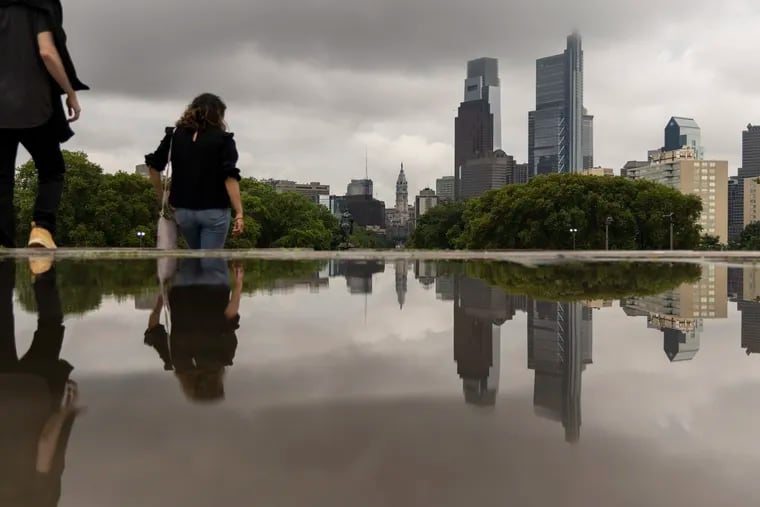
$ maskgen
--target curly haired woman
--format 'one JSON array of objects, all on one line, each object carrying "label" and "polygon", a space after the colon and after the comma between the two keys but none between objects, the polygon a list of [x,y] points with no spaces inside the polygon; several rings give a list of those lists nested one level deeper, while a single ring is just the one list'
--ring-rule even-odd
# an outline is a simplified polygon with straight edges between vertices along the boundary
[{"label": "curly haired woman", "polygon": [[240,172],[237,167],[238,155],[232,132],[228,133],[224,118],[226,106],[218,96],[206,93],[195,98],[177,123],[175,128],[166,128],[166,135],[155,152],[146,156],[145,161],[150,170],[150,177],[160,201],[163,191],[160,173],[166,168],[171,153],[172,173],[170,179],[169,200],[179,231],[190,249],[220,249],[224,247],[229,229],[231,216],[230,207],[235,211],[233,236],[243,233],[243,211],[239,189]]}]

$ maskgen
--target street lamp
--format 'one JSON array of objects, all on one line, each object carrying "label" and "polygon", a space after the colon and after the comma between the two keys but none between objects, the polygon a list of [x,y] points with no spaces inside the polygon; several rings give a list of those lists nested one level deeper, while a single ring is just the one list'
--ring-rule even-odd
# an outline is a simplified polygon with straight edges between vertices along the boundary
[{"label": "street lamp", "polygon": [[573,241],[573,250],[577,249],[576,248],[576,235],[578,231],[578,229],[576,228],[570,228],[569,231],[572,235]]},{"label": "street lamp", "polygon": [[672,211],[671,213],[662,215],[665,218],[669,218],[670,228],[670,251],[674,250],[674,214]]},{"label": "street lamp", "polygon": [[140,248],[142,248],[143,241],[143,237],[147,234],[143,231],[137,231],[136,234],[140,241]]},{"label": "street lamp", "polygon": [[606,217],[605,226],[605,249],[609,251],[609,228],[611,224],[612,224],[614,220],[611,216]]}]

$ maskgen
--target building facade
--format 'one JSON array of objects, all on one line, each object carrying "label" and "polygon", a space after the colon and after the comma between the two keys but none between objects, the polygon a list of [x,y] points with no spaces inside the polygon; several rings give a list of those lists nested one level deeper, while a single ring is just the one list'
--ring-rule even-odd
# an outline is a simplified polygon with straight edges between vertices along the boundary
[{"label": "building facade", "polygon": [[597,176],[614,176],[614,170],[610,168],[593,167],[591,168],[584,168],[580,173],[584,175]]},{"label": "building facade", "polygon": [[[540,59],[536,63],[536,110],[529,112],[529,177],[552,173],[579,173],[586,165],[593,166],[593,117],[584,109],[583,98],[583,71],[584,63],[581,37],[577,32],[568,37],[566,51],[562,54]],[[589,138],[584,141],[584,129]]]},{"label": "building facade", "polygon": [[743,227],[750,225],[752,223],[760,221],[760,211],[758,208],[758,201],[760,198],[760,178],[746,178],[742,180],[743,188]]},{"label": "building facade", "polygon": [[370,179],[352,179],[348,185],[346,195],[349,196],[373,196],[373,181]]},{"label": "building facade", "polygon": [[469,61],[467,65],[467,76],[464,87],[464,100],[460,105],[455,122],[455,173],[466,161],[488,155],[496,149],[501,149],[501,127],[500,84],[498,73],[498,60],[491,58],[482,58],[475,60]]},{"label": "building facade", "polygon": [[745,219],[743,215],[745,205],[744,186],[743,181],[748,178],[760,178],[760,127],[749,124],[742,134],[742,166],[738,171],[738,175],[732,179],[736,182],[729,185],[729,237],[731,241],[738,241],[745,224]]},{"label": "building facade", "polygon": [[737,176],[729,177],[728,186],[728,229],[729,241],[734,242],[738,241],[744,228],[744,201],[743,203],[744,189],[742,179]]},{"label": "building facade", "polygon": [[650,153],[651,160],[648,165],[628,170],[626,175],[630,179],[643,179],[663,184],[687,194],[695,195],[701,198],[703,203],[703,211],[700,217],[700,224],[703,229],[703,233],[719,237],[722,243],[728,242],[728,161],[715,161],[697,160],[695,151],[689,148],[666,152],[658,152],[659,156]]},{"label": "building facade", "polygon": [[663,151],[668,152],[679,150],[683,148],[689,148],[694,150],[696,158],[700,160],[704,158],[704,153],[701,141],[701,130],[699,126],[693,118],[677,117],[672,117],[669,121],[665,128],[665,141]]},{"label": "building facade", "polygon": [[435,192],[429,188],[424,188],[415,199],[416,222],[431,209],[439,205],[439,199]]},{"label": "building facade", "polygon": [[436,188],[435,190],[440,202],[450,202],[454,201],[455,197],[455,184],[456,180],[454,176],[444,176],[436,180]]},{"label": "building facade", "polygon": [[463,200],[480,197],[487,191],[504,187],[511,179],[515,169],[515,163],[514,158],[508,155],[501,150],[497,150],[491,156],[482,158],[468,160],[459,170],[457,174],[457,198]]},{"label": "building facade", "polygon": [[398,222],[401,227],[407,226],[409,222],[409,208],[408,183],[404,171],[403,163],[401,167],[396,184],[396,206]]},{"label": "building facade", "polygon": [[300,183],[288,180],[270,180],[266,182],[278,193],[287,193],[285,192],[296,193],[305,196],[311,201],[318,204],[320,203],[323,196],[330,196],[330,186],[321,184],[320,182]]}]

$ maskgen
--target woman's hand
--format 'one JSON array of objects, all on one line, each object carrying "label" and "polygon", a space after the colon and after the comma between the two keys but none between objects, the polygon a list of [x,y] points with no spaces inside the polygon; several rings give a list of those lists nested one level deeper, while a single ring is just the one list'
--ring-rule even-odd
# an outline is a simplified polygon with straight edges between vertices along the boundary
[{"label": "woman's hand", "polygon": [[243,234],[245,226],[244,225],[244,219],[242,213],[241,214],[237,214],[235,218],[232,232],[233,236],[239,236]]}]

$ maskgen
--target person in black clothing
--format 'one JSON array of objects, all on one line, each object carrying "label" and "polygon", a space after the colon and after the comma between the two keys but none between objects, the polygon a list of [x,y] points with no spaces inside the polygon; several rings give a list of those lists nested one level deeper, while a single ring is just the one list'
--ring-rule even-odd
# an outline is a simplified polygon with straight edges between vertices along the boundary
[{"label": "person in black clothing", "polygon": [[[60,145],[73,135],[69,123],[77,120],[82,112],[76,91],[89,89],[78,79],[66,47],[66,35],[62,27],[62,8],[59,0],[0,0],[0,246],[12,248],[16,246],[15,212],[13,205],[13,193],[16,158],[19,144],[23,145],[31,155],[38,172],[39,186],[28,247],[56,248],[54,240],[57,213],[62,193],[65,167]],[[66,94],[67,118],[61,102],[61,94]]]},{"label": "person in black clothing", "polygon": [[217,258],[203,259],[182,259],[168,293],[170,334],[159,320],[164,303],[160,295],[149,319],[148,328],[144,336],[144,342],[156,350],[163,362],[165,371],[174,371],[188,399],[195,401],[215,401],[224,397],[223,381],[225,368],[232,365],[237,345],[236,331],[239,326],[239,307],[242,294],[243,266],[235,266],[235,285],[231,290],[226,260]]},{"label": "person in black clothing", "polygon": [[79,411],[77,385],[68,379],[74,367],[59,358],[64,336],[63,316],[54,268],[36,278],[33,286],[38,312],[38,326],[28,352],[19,360],[16,349],[13,308],[15,262],[4,258],[0,263],[0,415],[0,505],[39,507],[52,507],[58,504],[61,492],[61,479],[64,468],[64,458],[74,421]]},{"label": "person in black clothing", "polygon": [[171,161],[169,204],[174,210],[174,216],[180,232],[190,249],[220,249],[224,247],[230,224],[230,206],[235,211],[233,234],[238,235],[244,231],[243,212],[239,188],[240,172],[237,167],[238,155],[233,135],[227,132],[224,117],[226,106],[218,96],[210,94],[202,94],[192,102],[174,128],[167,128],[166,133],[157,150],[144,158],[149,169],[151,179],[161,202],[163,190],[160,174]]}]

